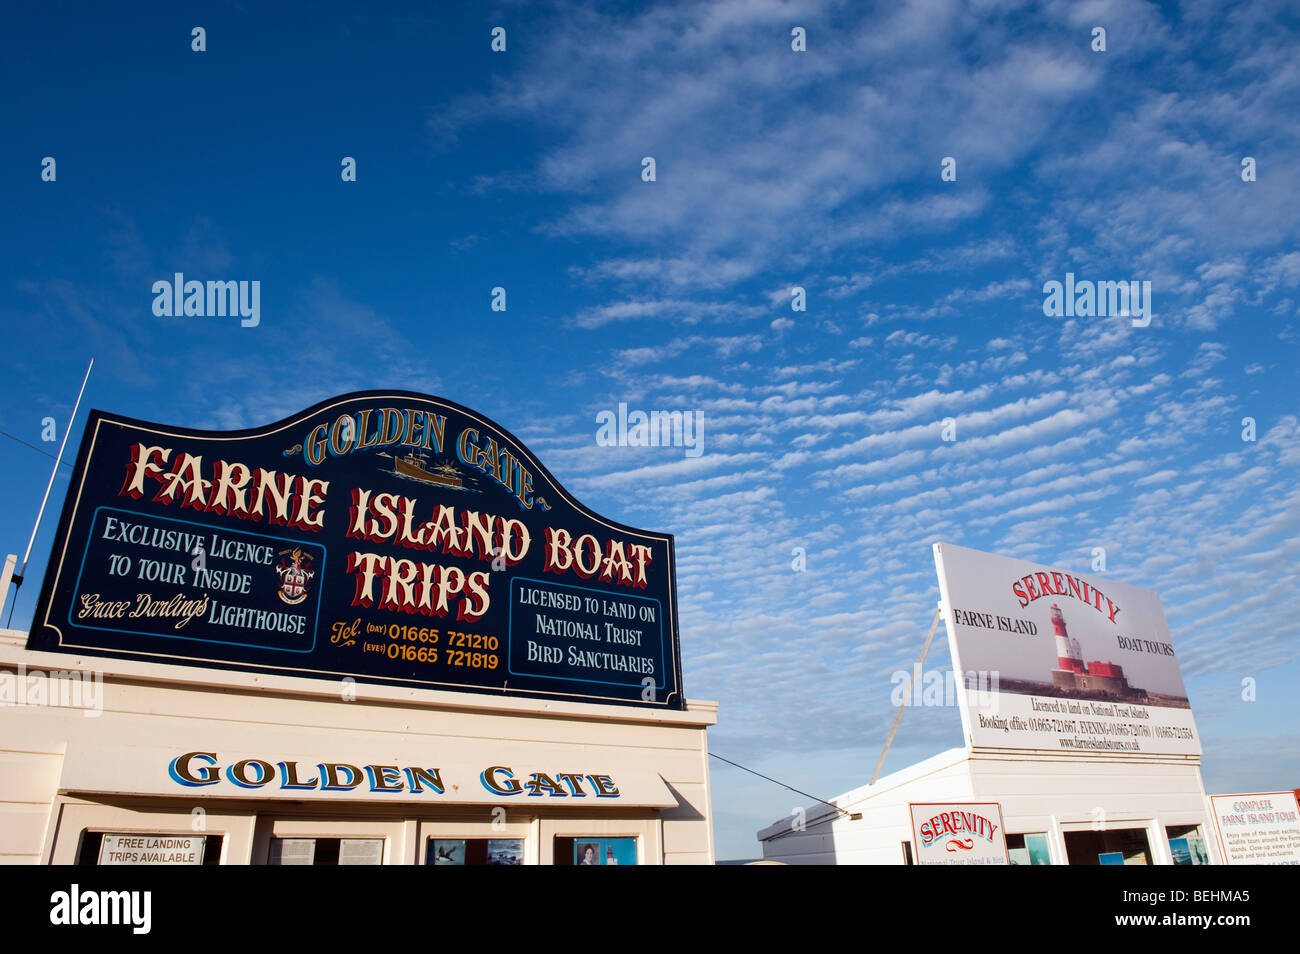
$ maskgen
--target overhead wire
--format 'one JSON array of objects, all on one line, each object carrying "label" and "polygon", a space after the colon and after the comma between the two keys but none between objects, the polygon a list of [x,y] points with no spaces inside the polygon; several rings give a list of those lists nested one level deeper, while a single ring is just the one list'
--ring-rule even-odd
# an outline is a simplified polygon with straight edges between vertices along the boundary
[{"label": "overhead wire", "polygon": [[852,817],[852,813],[830,802],[795,788],[783,782],[765,775],[739,763],[732,761],[713,752],[707,753],[712,757],[764,779],[805,797],[827,806],[844,815]]}]

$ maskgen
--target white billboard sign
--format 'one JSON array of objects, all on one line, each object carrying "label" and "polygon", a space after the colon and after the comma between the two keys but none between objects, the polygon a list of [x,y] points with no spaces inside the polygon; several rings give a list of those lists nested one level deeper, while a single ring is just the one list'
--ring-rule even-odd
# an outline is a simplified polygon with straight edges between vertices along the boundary
[{"label": "white billboard sign", "polygon": [[915,860],[918,865],[1009,865],[1009,860],[999,803],[909,803]]},{"label": "white billboard sign", "polygon": [[1151,590],[1073,571],[941,543],[934,548],[943,611],[955,670],[960,674],[963,722],[969,745],[976,748],[1027,749],[1075,754],[1199,754],[1201,750],[1183,680],[1158,594]]},{"label": "white billboard sign", "polygon": [[1300,806],[1294,792],[1208,796],[1218,839],[1226,864],[1285,865],[1300,865]]}]

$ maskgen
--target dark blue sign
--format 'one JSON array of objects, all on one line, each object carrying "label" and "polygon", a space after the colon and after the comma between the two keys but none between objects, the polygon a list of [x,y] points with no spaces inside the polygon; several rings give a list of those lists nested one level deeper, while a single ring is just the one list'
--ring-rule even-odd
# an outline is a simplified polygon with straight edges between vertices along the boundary
[{"label": "dark blue sign", "polygon": [[27,647],[221,668],[469,691],[682,709],[673,538],[608,521],[575,501],[518,440],[490,421],[449,401],[405,392],[368,392],[339,397],[267,427],[234,433],[171,428],[93,411],[90,415]]}]

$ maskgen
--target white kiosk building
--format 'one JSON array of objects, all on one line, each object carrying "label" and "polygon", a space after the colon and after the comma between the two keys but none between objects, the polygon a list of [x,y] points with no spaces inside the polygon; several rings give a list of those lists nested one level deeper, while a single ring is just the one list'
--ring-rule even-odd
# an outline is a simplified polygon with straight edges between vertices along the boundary
[{"label": "white kiosk building", "polygon": [[[341,396],[264,427],[236,432],[200,431],[91,412],[29,633],[0,629],[0,862],[60,864],[301,864],[560,865],[713,863],[707,740],[718,706],[685,698],[681,684],[673,538],[612,522],[573,499],[516,437],[470,409],[428,395],[386,390]],[[11,556],[0,579],[0,610],[14,571]]]},{"label": "white kiosk building", "polygon": [[[801,818],[784,818],[757,833],[765,859],[796,864],[912,864],[920,860],[911,806],[998,805],[1007,860],[1013,864],[1129,864],[1220,863],[1200,771],[1200,745],[1158,596],[1151,590],[939,543],[934,547],[941,592],[940,614],[946,626],[956,673],[962,674],[959,701],[966,743],[830,800],[835,807],[809,806]],[[961,863],[972,839],[953,837],[939,862]]]}]

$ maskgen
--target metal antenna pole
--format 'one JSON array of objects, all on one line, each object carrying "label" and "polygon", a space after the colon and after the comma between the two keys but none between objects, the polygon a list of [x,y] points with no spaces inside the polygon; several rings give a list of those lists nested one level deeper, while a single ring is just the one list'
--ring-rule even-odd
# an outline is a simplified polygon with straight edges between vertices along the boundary
[{"label": "metal antenna pole", "polygon": [[17,586],[21,585],[44,511],[55,479],[68,438],[94,362],[92,357],[86,372],[67,427],[51,474],[23,561],[18,573],[13,578]]},{"label": "metal antenna pole", "polygon": [[908,690],[898,708],[885,744],[870,780],[868,786],[874,785],[878,778],[899,725],[908,697],[911,693],[915,680],[916,673],[922,666],[942,615],[942,609],[937,609],[913,674],[913,680],[909,682]]}]

